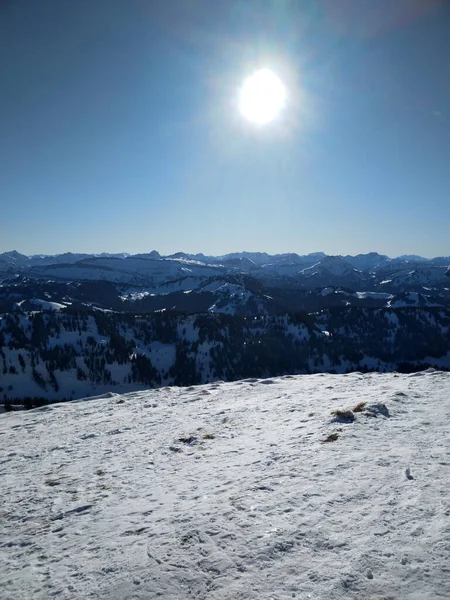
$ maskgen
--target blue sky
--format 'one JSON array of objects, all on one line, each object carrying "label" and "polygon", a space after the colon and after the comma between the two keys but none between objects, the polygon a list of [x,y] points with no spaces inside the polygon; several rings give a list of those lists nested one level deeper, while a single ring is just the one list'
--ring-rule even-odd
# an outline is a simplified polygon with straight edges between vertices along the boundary
[{"label": "blue sky", "polygon": [[[42,0],[0,1],[0,252],[15,249],[23,253],[102,252],[186,251],[213,254],[244,250],[252,251],[345,254],[375,251],[393,256],[412,252],[429,257],[450,254],[450,4],[436,0],[246,0]],[[244,121],[236,106],[237,93],[244,78],[264,66],[281,76],[289,92],[286,109],[275,122],[259,129]]]}]

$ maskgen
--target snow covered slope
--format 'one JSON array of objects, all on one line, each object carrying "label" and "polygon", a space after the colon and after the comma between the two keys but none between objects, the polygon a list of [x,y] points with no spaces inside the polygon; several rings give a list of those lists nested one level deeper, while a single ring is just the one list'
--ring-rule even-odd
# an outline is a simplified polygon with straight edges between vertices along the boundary
[{"label": "snow covered slope", "polygon": [[[450,471],[450,374],[431,371],[415,375],[313,375],[136,392],[122,396],[110,394],[95,400],[54,405],[32,411],[5,414],[0,417],[0,470],[3,502],[0,507],[0,593],[2,600],[59,598],[65,600],[214,599],[433,600],[450,598],[450,501],[447,490]],[[350,408],[368,402],[352,423],[332,422],[331,411]]]},{"label": "snow covered slope", "polygon": [[188,276],[200,276],[205,277],[216,276],[221,273],[225,272],[225,268],[215,265],[207,265],[197,261],[182,259],[159,259],[128,257],[124,258],[110,257],[96,257],[88,259],[81,260],[73,264],[59,264],[40,267],[33,267],[29,272],[31,276],[39,278],[56,278],[60,280],[104,280],[114,282],[148,285],[159,285]]},{"label": "snow covered slope", "polygon": [[339,256],[327,256],[317,263],[302,270],[299,274],[305,278],[310,286],[335,285],[342,285],[353,286],[357,288],[362,285],[367,285],[367,275],[356,269],[348,262]]}]

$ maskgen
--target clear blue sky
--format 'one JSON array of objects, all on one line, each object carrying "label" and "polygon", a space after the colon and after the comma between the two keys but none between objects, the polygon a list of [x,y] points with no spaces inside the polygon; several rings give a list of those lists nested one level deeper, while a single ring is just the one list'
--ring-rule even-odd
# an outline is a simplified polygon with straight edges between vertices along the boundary
[{"label": "clear blue sky", "polygon": [[[174,252],[179,250],[215,254],[241,250],[341,254],[377,251],[393,256],[412,252],[430,257],[450,253],[450,4],[435,0],[61,0],[4,0],[0,1],[0,251],[15,249],[25,254],[76,251]],[[290,96],[286,110],[277,121],[261,129],[244,122],[236,106],[237,91],[243,79],[261,66],[271,68],[285,81]]]}]

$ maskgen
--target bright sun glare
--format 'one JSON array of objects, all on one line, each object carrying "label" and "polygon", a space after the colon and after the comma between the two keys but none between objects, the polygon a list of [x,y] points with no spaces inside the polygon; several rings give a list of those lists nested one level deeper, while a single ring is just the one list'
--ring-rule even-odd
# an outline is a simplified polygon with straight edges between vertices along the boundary
[{"label": "bright sun glare", "polygon": [[284,107],[286,100],[286,89],[284,85],[277,75],[268,69],[262,69],[247,78],[244,82],[240,91],[239,102],[239,107],[242,114],[248,121],[258,125],[264,125],[274,120]]}]

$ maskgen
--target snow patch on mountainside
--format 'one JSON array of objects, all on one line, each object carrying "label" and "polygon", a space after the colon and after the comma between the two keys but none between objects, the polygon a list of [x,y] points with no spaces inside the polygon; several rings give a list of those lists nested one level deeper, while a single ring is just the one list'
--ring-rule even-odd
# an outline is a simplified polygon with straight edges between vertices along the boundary
[{"label": "snow patch on mountainside", "polygon": [[393,298],[392,294],[385,293],[383,292],[356,292],[356,296],[360,299],[373,298],[373,299],[382,300],[389,300]]},{"label": "snow patch on mountainside", "polygon": [[34,298],[30,300],[31,304],[35,305],[38,309],[43,310],[60,310],[66,308],[71,303],[62,304],[60,303],[43,300],[36,298]]}]

